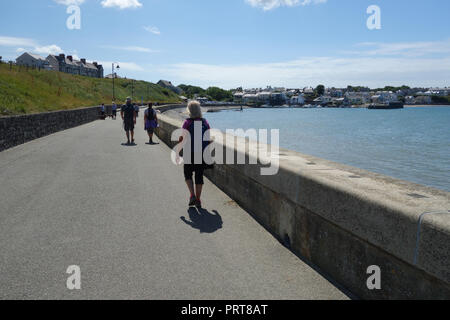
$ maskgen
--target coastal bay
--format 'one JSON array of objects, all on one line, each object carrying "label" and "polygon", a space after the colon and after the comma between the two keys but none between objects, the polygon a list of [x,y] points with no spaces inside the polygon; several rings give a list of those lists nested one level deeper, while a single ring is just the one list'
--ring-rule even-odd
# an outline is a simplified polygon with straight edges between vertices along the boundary
[{"label": "coastal bay", "polygon": [[228,111],[205,114],[212,127],[222,130],[239,128],[246,129],[280,129],[280,147],[323,158],[404,180],[444,190],[450,191],[450,115],[450,106],[442,107],[416,107],[399,110],[335,109],[247,109],[242,112]]}]

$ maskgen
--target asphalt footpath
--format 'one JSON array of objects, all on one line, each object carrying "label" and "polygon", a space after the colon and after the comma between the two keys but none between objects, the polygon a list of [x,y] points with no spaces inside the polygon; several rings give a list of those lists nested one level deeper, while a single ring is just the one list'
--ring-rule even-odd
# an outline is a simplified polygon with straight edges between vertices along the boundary
[{"label": "asphalt footpath", "polygon": [[[136,130],[136,145],[127,147],[121,120],[97,121],[39,139],[0,153],[0,299],[202,299],[251,299],[348,299],[348,296],[327,279],[284,247],[243,209],[206,179],[203,197],[204,210],[188,209],[188,191],[184,182],[182,167],[171,164],[169,147],[155,139],[158,144],[149,145],[141,113]],[[68,266],[79,266],[81,274],[81,290],[68,290]]]}]

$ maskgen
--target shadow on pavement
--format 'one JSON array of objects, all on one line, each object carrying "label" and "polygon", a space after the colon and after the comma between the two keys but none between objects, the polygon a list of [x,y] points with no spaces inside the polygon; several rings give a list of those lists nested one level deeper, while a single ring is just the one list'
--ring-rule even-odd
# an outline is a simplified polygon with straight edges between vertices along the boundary
[{"label": "shadow on pavement", "polygon": [[121,145],[127,147],[135,147],[138,145],[135,143],[129,143],[131,144],[126,143],[122,143]]},{"label": "shadow on pavement", "polygon": [[146,145],[158,145],[161,143],[146,143]]},{"label": "shadow on pavement", "polygon": [[223,224],[223,221],[219,213],[215,210],[213,211],[214,215],[207,210],[203,209],[190,208],[188,211],[190,222],[184,216],[180,219],[191,227],[200,231],[200,233],[213,233],[222,228]]}]

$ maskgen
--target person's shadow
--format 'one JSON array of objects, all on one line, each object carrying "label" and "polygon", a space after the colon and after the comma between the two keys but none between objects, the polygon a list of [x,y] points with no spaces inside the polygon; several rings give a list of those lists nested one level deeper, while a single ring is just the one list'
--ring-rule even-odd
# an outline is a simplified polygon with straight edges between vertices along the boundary
[{"label": "person's shadow", "polygon": [[219,213],[214,209],[212,215],[208,210],[202,209],[190,208],[188,211],[190,222],[184,216],[180,219],[191,227],[200,231],[200,233],[213,233],[222,228],[223,224],[223,221]]},{"label": "person's shadow", "polygon": [[125,147],[135,147],[138,145],[134,142],[132,143],[127,144],[129,143],[122,143],[121,145]]}]

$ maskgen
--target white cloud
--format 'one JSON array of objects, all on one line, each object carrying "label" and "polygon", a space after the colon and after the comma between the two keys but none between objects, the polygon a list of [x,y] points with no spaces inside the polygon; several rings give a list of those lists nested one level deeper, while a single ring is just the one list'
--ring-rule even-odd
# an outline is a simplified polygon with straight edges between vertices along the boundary
[{"label": "white cloud", "polygon": [[389,43],[380,43],[370,42],[360,43],[355,46],[364,50],[348,52],[354,54],[366,55],[379,56],[377,55],[392,56],[399,55],[409,57],[414,57],[423,56],[431,54],[441,54],[450,53],[450,39],[442,41],[420,42],[411,42]]},{"label": "white cloud", "polygon": [[138,8],[144,6],[138,1],[140,0],[103,0],[101,3],[102,6],[106,8],[117,7],[122,10],[122,9],[133,8]]},{"label": "white cloud", "polygon": [[427,42],[393,43],[361,43],[354,45],[361,51],[346,52],[345,57],[303,57],[296,60],[274,63],[230,65],[221,65],[182,63],[163,67],[160,71],[175,81],[192,83],[205,86],[216,85],[228,88],[241,86],[250,87],[264,87],[268,85],[295,87],[300,87],[310,85],[317,85],[321,83],[331,86],[342,87],[349,85],[365,85],[373,87],[382,87],[389,84],[396,85],[407,84],[413,86],[448,86],[450,70],[450,39],[442,41]]},{"label": "white cloud", "polygon": [[73,5],[80,5],[84,3],[86,1],[84,0],[54,0],[56,3],[68,6]]},{"label": "white cloud", "polygon": [[128,46],[130,47],[126,47],[120,48],[126,51],[140,52],[149,53],[154,53],[157,51],[148,48],[136,46]]},{"label": "white cloud", "polygon": [[174,81],[181,83],[189,83],[204,86],[216,85],[226,88],[233,88],[241,86],[248,87],[264,87],[268,85],[290,87],[299,87],[322,84],[329,86],[344,87],[348,85],[365,85],[373,87],[381,87],[389,84],[396,85],[405,84],[415,86],[437,86],[448,85],[450,70],[450,57],[436,59],[412,58],[414,59],[379,57],[339,58],[331,57],[305,57],[297,60],[276,63],[229,65],[220,65],[181,63],[162,67],[158,71]]},{"label": "white cloud", "polygon": [[49,45],[47,46],[38,46],[33,49],[33,53],[35,53],[45,55],[57,55],[63,52],[63,51],[59,46],[55,45]]},{"label": "white cloud", "polygon": [[247,3],[254,7],[258,7],[263,9],[265,11],[271,10],[277,8],[281,6],[285,6],[290,7],[301,5],[303,6],[311,4],[316,4],[325,3],[328,1],[326,0],[245,0]]},{"label": "white cloud", "polygon": [[8,37],[4,36],[0,36],[0,46],[11,47],[29,47],[36,46],[37,44],[35,40],[26,38]]},{"label": "white cloud", "polygon": [[17,47],[16,50],[17,53],[22,53],[28,51],[33,53],[46,55],[51,54],[58,54],[64,51],[58,46],[54,44],[50,45],[42,46],[38,44],[38,42],[32,39],[24,38],[9,37],[1,36],[0,39],[0,46],[7,47]]},{"label": "white cloud", "polygon": [[[120,66],[120,70],[122,71],[141,72],[146,70],[139,65],[133,62],[114,62],[115,64]],[[102,64],[105,70],[112,65],[113,62],[111,61],[101,61],[100,64]]]},{"label": "white cloud", "polygon": [[148,48],[137,46],[101,46],[101,48],[108,49],[120,50],[127,51],[142,53],[154,53],[158,52],[158,51]]},{"label": "white cloud", "polygon": [[159,28],[155,27],[147,26],[142,27],[147,31],[154,34],[159,35],[162,33],[160,31]]}]

